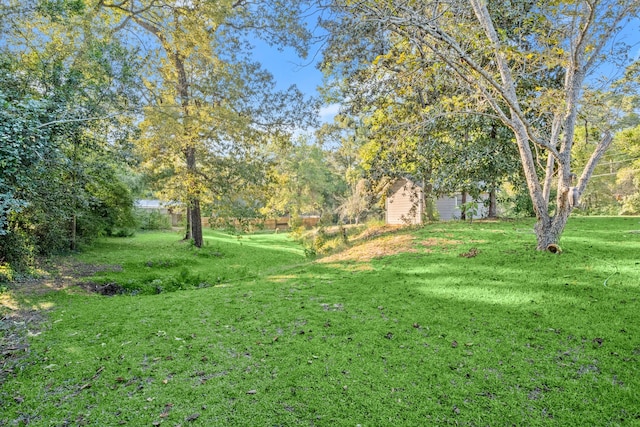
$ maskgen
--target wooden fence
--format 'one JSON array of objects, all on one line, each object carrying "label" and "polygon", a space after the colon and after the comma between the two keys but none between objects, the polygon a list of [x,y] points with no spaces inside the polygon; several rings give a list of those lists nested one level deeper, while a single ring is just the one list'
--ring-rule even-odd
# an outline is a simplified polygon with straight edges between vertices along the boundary
[{"label": "wooden fence", "polygon": [[[264,220],[260,219],[250,220],[249,224],[256,228],[271,230],[289,230],[289,225],[290,217],[280,217],[278,218],[273,218]],[[302,225],[306,228],[312,228],[317,226],[320,218],[316,216],[302,217]],[[231,224],[239,228],[241,225],[241,221],[236,219],[225,219],[220,223]],[[202,223],[203,227],[210,227],[210,218],[202,218]]]}]

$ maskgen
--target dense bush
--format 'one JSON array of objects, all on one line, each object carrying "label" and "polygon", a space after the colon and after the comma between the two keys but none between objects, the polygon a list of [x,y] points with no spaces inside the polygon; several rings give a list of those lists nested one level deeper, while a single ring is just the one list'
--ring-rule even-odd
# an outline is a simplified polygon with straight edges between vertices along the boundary
[{"label": "dense bush", "polygon": [[166,214],[164,214],[158,210],[151,210],[135,209],[135,218],[138,228],[142,230],[164,230],[171,229],[171,222],[170,217]]},{"label": "dense bush", "polygon": [[35,256],[35,248],[32,240],[23,230],[12,230],[12,231],[0,237],[0,264],[3,272],[0,276],[0,282],[4,279],[8,281],[13,279],[14,273],[24,271],[33,263]]},{"label": "dense bush", "polygon": [[640,214],[640,194],[636,192],[636,194],[625,196],[622,202],[622,206],[620,210],[620,215],[636,215]]}]

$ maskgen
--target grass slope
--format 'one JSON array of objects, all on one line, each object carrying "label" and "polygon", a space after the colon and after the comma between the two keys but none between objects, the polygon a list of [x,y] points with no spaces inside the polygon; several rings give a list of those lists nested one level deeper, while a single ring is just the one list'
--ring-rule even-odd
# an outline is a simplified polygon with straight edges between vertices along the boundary
[{"label": "grass slope", "polygon": [[[178,274],[184,265],[206,280],[221,282],[222,286],[153,295],[105,297],[68,292],[55,292],[23,299],[23,305],[53,305],[47,329],[30,338],[30,356],[0,390],[0,425],[60,426],[65,425],[329,426],[436,425],[638,425],[640,421],[640,346],[639,273],[640,222],[638,218],[572,218],[561,243],[565,251],[560,255],[536,252],[531,222],[492,222],[435,224],[380,237],[338,255],[304,264],[301,250],[278,234],[240,239],[209,233],[204,252],[175,243],[175,235],[147,234],[128,240],[107,240],[81,260],[122,265],[123,272],[102,273],[101,280],[147,282]],[[369,256],[394,245],[380,257]]]}]

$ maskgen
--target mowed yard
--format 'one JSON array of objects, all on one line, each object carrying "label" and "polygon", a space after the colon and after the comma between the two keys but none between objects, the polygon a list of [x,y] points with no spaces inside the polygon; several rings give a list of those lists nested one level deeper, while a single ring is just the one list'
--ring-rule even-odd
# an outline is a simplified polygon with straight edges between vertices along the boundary
[{"label": "mowed yard", "polygon": [[[59,260],[58,274],[39,284],[16,284],[23,290],[4,292],[2,384],[0,390],[0,426],[120,426],[415,426],[438,425],[486,426],[527,425],[597,426],[640,425],[640,218],[572,218],[561,241],[562,255],[536,252],[531,221],[436,223],[417,229],[361,234],[346,250],[319,259],[306,259],[302,246],[282,234],[233,236],[207,231],[205,247],[199,251],[180,241],[177,233],[148,233],[125,239],[105,239],[77,257]],[[126,295],[104,296],[86,290],[107,288],[137,290]],[[24,333],[27,339],[9,347],[6,337]]]}]

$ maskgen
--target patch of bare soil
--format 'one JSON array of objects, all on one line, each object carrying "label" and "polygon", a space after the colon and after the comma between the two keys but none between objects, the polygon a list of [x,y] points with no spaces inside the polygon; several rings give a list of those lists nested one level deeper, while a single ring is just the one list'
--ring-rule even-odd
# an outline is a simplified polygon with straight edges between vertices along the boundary
[{"label": "patch of bare soil", "polygon": [[75,261],[65,260],[58,263],[43,262],[40,267],[41,275],[37,277],[22,280],[11,285],[12,291],[27,295],[34,294],[41,294],[56,290],[75,288],[81,288],[94,293],[99,288],[83,279],[102,271],[121,271],[122,267],[118,265],[97,265],[87,264]]},{"label": "patch of bare soil", "polygon": [[104,295],[112,295],[122,292],[118,285],[113,284],[99,285],[83,280],[100,271],[119,271],[122,267],[113,265],[102,266],[86,264],[73,261],[65,261],[57,264],[43,263],[40,268],[41,275],[35,278],[31,278],[12,283],[7,291],[0,293],[0,385],[8,375],[12,375],[25,357],[29,354],[28,337],[39,334],[43,324],[46,320],[49,307],[45,305],[31,305],[29,296],[39,295],[58,290],[73,288],[100,293]]},{"label": "patch of bare soil", "polygon": [[343,261],[372,261],[370,260],[401,253],[412,252],[417,252],[413,246],[414,236],[407,234],[398,234],[394,235],[385,236],[359,244],[343,251],[320,259],[318,262],[323,263],[329,263]]},{"label": "patch of bare soil", "polygon": [[358,241],[370,239],[394,232],[402,228],[402,226],[394,225],[384,225],[377,227],[369,227],[361,233],[355,237],[355,240]]},{"label": "patch of bare soil", "polygon": [[430,238],[426,239],[419,242],[420,245],[427,249],[428,252],[430,249],[436,247],[442,249],[448,249],[453,246],[457,246],[463,243],[462,241],[458,240],[441,238],[435,237]]}]

